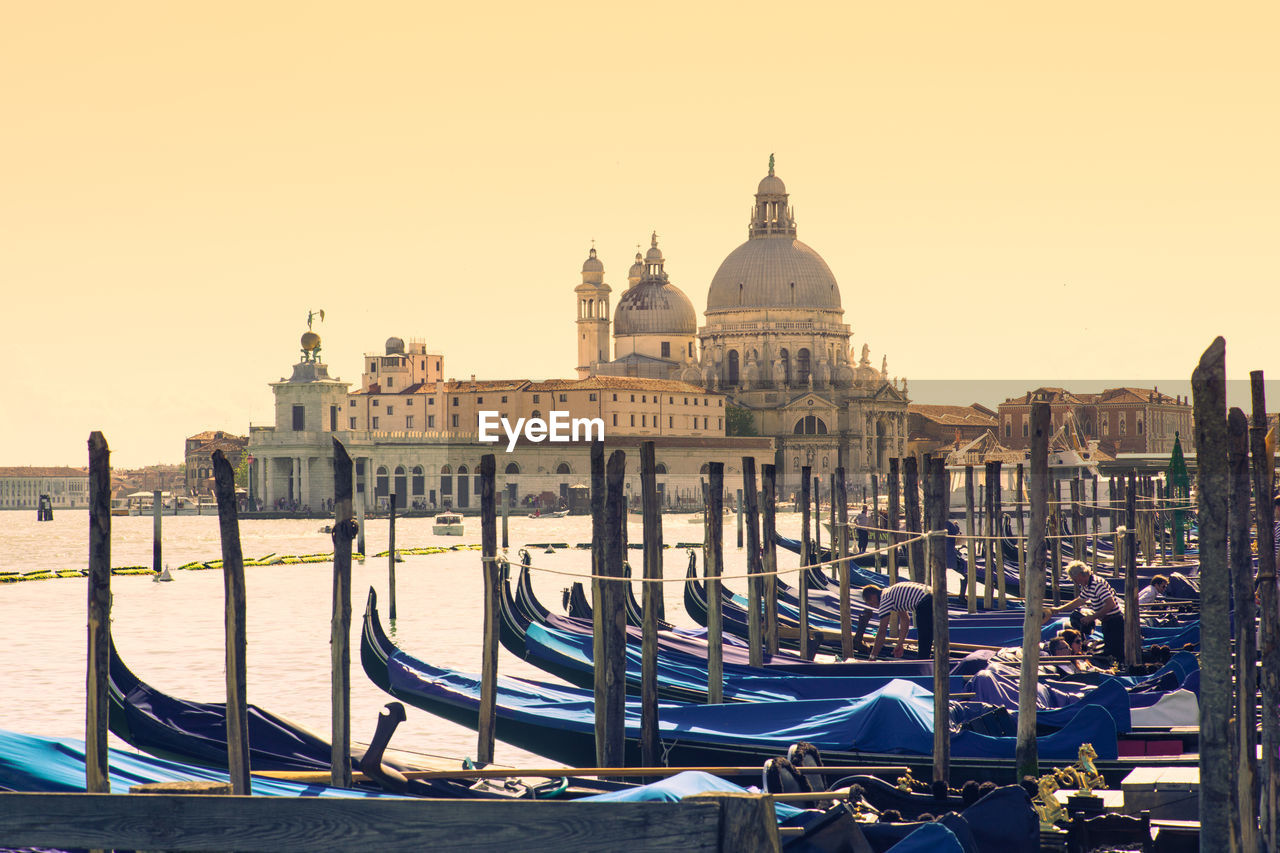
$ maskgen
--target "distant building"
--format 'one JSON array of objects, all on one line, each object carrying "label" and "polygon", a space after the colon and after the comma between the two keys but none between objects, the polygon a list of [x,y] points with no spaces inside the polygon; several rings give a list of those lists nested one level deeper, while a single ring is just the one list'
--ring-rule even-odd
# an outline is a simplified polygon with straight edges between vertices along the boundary
[{"label": "distant building", "polygon": [[425,345],[389,338],[383,355],[365,355],[360,389],[351,392],[349,383],[330,377],[326,365],[305,351],[290,378],[270,383],[276,400],[274,425],[250,427],[251,493],[267,507],[321,508],[333,496],[332,438],[340,439],[353,459],[356,499],[369,508],[386,507],[393,493],[399,506],[473,508],[478,505],[480,456],[496,453],[498,488],[518,506],[534,501],[567,501],[570,486],[589,483],[589,444],[534,442],[522,436],[509,454],[504,431],[496,429],[497,443],[479,442],[479,412],[492,410],[514,427],[520,418],[550,419],[552,411],[566,412],[568,418],[599,419],[603,424],[607,450],[622,449],[628,454],[627,481],[633,495],[639,496],[639,443],[652,438],[657,446],[659,488],[667,505],[699,502],[708,461],[725,463],[725,487],[730,494],[741,485],[742,456],[752,455],[760,465],[773,462],[773,442],[768,438],[725,438],[725,396],[677,380],[604,375],[562,380],[443,380],[443,356],[426,352]]},{"label": "distant building", "polygon": [[42,494],[49,496],[54,508],[87,508],[89,502],[88,491],[88,468],[23,466],[19,467],[0,467],[0,509],[35,509]]},{"label": "distant building", "polygon": [[212,454],[220,449],[234,471],[240,464],[249,439],[245,436],[241,436],[218,430],[219,431],[205,431],[189,437],[185,441],[184,457],[185,465],[185,489],[188,494],[212,493],[214,480]]},{"label": "distant building", "polygon": [[1052,433],[1066,425],[1075,432],[1081,443],[1096,439],[1100,450],[1112,456],[1122,453],[1167,453],[1172,451],[1175,433],[1182,434],[1185,447],[1192,439],[1192,408],[1189,400],[1164,394],[1155,389],[1124,387],[1107,389],[1100,393],[1074,393],[1058,387],[1042,387],[1001,403],[998,408],[1001,444],[1014,449],[1030,448],[1030,426],[1032,402],[1041,398],[1050,404]]},{"label": "distant building", "polygon": [[908,405],[908,452],[919,459],[925,454],[940,451],[949,452],[989,432],[997,430],[997,413],[977,403],[968,406],[946,405],[935,405],[912,403]]}]

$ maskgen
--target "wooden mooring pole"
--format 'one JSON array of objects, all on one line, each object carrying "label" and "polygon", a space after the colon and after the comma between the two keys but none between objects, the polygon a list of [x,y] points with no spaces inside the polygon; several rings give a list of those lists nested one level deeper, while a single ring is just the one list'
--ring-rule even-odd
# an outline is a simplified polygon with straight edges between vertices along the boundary
[{"label": "wooden mooring pole", "polygon": [[[815,564],[815,550],[811,543],[810,534],[810,466],[803,466],[801,479],[802,529],[801,566],[806,567]],[[802,568],[797,577],[797,590],[799,598],[799,650],[802,657],[809,658],[809,631],[808,618],[809,614],[808,599],[808,568]]]},{"label": "wooden mooring pole", "polygon": [[820,503],[820,478],[815,476],[811,478],[813,484],[812,491],[814,516],[813,520],[814,526],[814,558],[813,562],[816,563],[820,561],[820,557],[822,550],[822,544],[821,525],[822,517]]},{"label": "wooden mooring pole", "polygon": [[1092,545],[1090,556],[1091,569],[1096,573],[1098,566],[1100,526],[1099,483],[1100,475],[1094,474],[1091,478],[1092,489],[1090,514],[1091,518]]},{"label": "wooden mooring pole", "polygon": [[596,662],[597,670],[603,670],[603,692],[596,695],[596,721],[598,742],[602,747],[599,758],[603,766],[625,766],[626,625],[625,616],[624,564],[626,557],[623,530],[627,520],[627,499],[625,491],[626,454],[619,449],[611,453],[606,466],[605,489],[605,549],[603,567],[602,595],[598,608],[602,625],[602,658]]},{"label": "wooden mooring pole", "polygon": [[605,750],[604,732],[601,720],[603,705],[601,699],[605,693],[605,667],[599,664],[605,660],[604,582],[602,578],[605,572],[606,531],[607,527],[606,508],[607,501],[606,470],[603,441],[598,439],[593,441],[590,451],[592,532],[591,571],[593,638],[593,685],[595,701],[595,736],[597,761],[601,761]]},{"label": "wooden mooring pole", "polygon": [[[931,568],[933,608],[934,718],[940,721],[949,719],[950,709],[949,680],[950,672],[949,622],[946,576],[946,525],[948,513],[947,480],[944,457],[939,455],[932,458],[926,457],[926,498],[929,509],[929,549]],[[943,724],[934,726],[933,761],[933,780],[949,781],[951,726]]]},{"label": "wooden mooring pole", "polygon": [[333,446],[335,521],[333,537],[334,547],[331,631],[331,784],[335,787],[352,787],[352,769],[350,757],[350,686],[351,546],[352,460],[341,442],[335,438],[331,440]]},{"label": "wooden mooring pole", "polygon": [[226,704],[226,732],[228,755],[229,778],[232,795],[250,795],[250,767],[246,686],[246,594],[242,551],[239,532],[234,470],[220,449],[215,451],[212,455],[223,565],[224,597]]},{"label": "wooden mooring pole", "polygon": [[365,532],[364,528],[365,522],[365,513],[364,496],[362,493],[355,502],[356,522],[356,550],[363,564],[366,549]]},{"label": "wooden mooring pole", "polygon": [[879,531],[883,526],[879,506],[879,474],[876,472],[871,475],[872,503],[873,510],[871,514],[873,531],[871,535],[872,548],[874,553],[873,560],[873,568],[876,573],[880,573],[882,564],[882,557],[880,549],[884,534]]},{"label": "wooden mooring pole", "polygon": [[[739,522],[742,518],[742,503],[745,495],[745,511],[747,530],[746,544],[747,548],[748,594],[748,628],[749,662],[751,666],[763,666],[763,640],[761,570],[762,572],[759,537],[759,507],[756,472],[756,459],[751,456],[743,456],[742,463],[744,488],[738,492],[739,502]],[[741,525],[738,538],[741,544]]]},{"label": "wooden mooring pole", "polygon": [[764,464],[761,469],[764,499],[762,514],[763,559],[765,596],[765,611],[764,640],[766,654],[772,656],[778,652],[776,525],[776,467],[771,464]]},{"label": "wooden mooring pole", "polygon": [[479,472],[480,478],[481,564],[483,583],[483,620],[481,690],[482,697],[477,730],[478,736],[477,761],[487,764],[494,760],[495,744],[498,655],[500,622],[499,617],[500,568],[497,562],[497,537],[495,481],[496,460],[494,454],[483,454],[480,460]]},{"label": "wooden mooring pole", "polygon": [[708,704],[718,704],[723,701],[724,674],[723,669],[723,632],[721,582],[720,577],[723,572],[723,462],[708,462],[707,523],[708,550],[704,563],[704,585],[708,608],[707,627],[708,657]]},{"label": "wooden mooring pole", "polygon": [[108,746],[108,685],[109,681],[111,544],[110,479],[109,448],[102,433],[94,430],[88,438],[90,519],[87,611],[86,735],[85,739],[86,793],[110,793]]},{"label": "wooden mooring pole", "polygon": [[1236,745],[1235,798],[1236,809],[1233,830],[1242,851],[1257,851],[1258,802],[1257,763],[1254,758],[1257,754],[1257,627],[1252,556],[1250,550],[1251,507],[1250,494],[1248,422],[1243,410],[1232,407],[1228,415],[1228,462],[1230,482],[1229,517],[1229,541],[1234,605],[1232,624],[1235,635],[1235,717],[1232,727]]},{"label": "wooden mooring pole", "polygon": [[974,503],[975,494],[974,471],[972,465],[965,465],[965,511],[967,542],[967,567],[966,580],[967,606],[968,612],[972,614],[977,612],[977,600],[976,549]]},{"label": "wooden mooring pole", "polygon": [[1265,402],[1264,375],[1262,371],[1252,371],[1250,375],[1252,403],[1250,438],[1258,567],[1257,583],[1260,620],[1261,745],[1260,788],[1260,848],[1267,850],[1280,849],[1280,621],[1274,616],[1278,613],[1274,532],[1275,508],[1273,501],[1273,460],[1266,441],[1268,426]]},{"label": "wooden mooring pole", "polygon": [[[914,455],[903,458],[903,494],[908,535],[916,537],[922,532],[922,525],[918,469],[918,459]],[[907,545],[909,569],[911,580],[918,583],[924,583],[925,575],[923,539],[915,538]]]},{"label": "wooden mooring pole", "polygon": [[1004,569],[1003,544],[1002,491],[1001,479],[1002,475],[1002,464],[997,460],[992,462],[992,477],[989,488],[991,506],[992,548],[994,555],[992,562],[996,576],[995,580],[998,599],[998,607],[1002,610],[1007,609],[1007,581]]},{"label": "wooden mooring pole", "polygon": [[840,620],[842,656],[846,659],[852,658],[854,649],[853,642],[851,614],[851,572],[847,498],[847,487],[844,467],[838,467],[833,478],[833,508],[836,508],[833,529],[836,533],[835,540],[838,545],[838,556],[840,561],[837,565],[840,596],[839,616]]},{"label": "wooden mooring pole", "polygon": [[1136,513],[1137,481],[1135,472],[1130,472],[1126,492],[1125,512],[1126,516],[1126,531],[1124,539],[1125,561],[1125,590],[1124,597],[1126,617],[1125,622],[1125,667],[1133,668],[1142,662],[1142,649],[1140,615],[1140,608],[1137,601],[1138,585],[1136,570],[1137,556],[1137,517]]},{"label": "wooden mooring pole", "polygon": [[1045,583],[1044,575],[1046,559],[1045,536],[1048,489],[1048,447],[1050,424],[1050,404],[1038,399],[1032,403],[1031,422],[1030,494],[1030,521],[1027,575],[1023,593],[1025,606],[1023,644],[1019,685],[1019,711],[1015,760],[1017,779],[1038,775],[1038,749],[1036,739],[1036,719],[1038,672]]},{"label": "wooden mooring pole", "polygon": [[1229,594],[1230,586],[1226,541],[1228,482],[1225,383],[1225,340],[1219,336],[1206,350],[1192,376],[1194,429],[1196,437],[1201,599],[1201,653],[1199,814],[1202,838],[1223,841],[1230,837],[1230,795],[1232,773],[1228,729],[1232,708]]},{"label": "wooden mooring pole", "polygon": [[392,492],[390,496],[389,513],[389,519],[388,569],[389,619],[393,621],[397,619],[396,596],[396,580],[395,576],[396,562],[396,520],[397,498],[396,492]]},{"label": "wooden mooring pole", "polygon": [[738,489],[736,493],[736,504],[735,504],[737,528],[736,547],[740,550],[743,546],[744,518],[744,509],[743,505],[744,493],[744,489]]},{"label": "wooden mooring pole", "polygon": [[1019,585],[1022,596],[1025,595],[1026,587],[1027,553],[1026,530],[1026,493],[1024,479],[1024,463],[1018,462],[1016,469],[1016,491],[1018,550]]},{"label": "wooden mooring pole", "polygon": [[899,565],[898,545],[900,541],[898,530],[900,506],[900,458],[894,457],[889,459],[888,488],[888,521],[890,550],[888,555],[889,577],[890,585],[899,581]]},{"label": "wooden mooring pole", "polygon": [[659,734],[657,660],[657,636],[658,626],[657,601],[662,595],[662,584],[653,581],[661,578],[662,542],[661,510],[657,488],[655,442],[643,441],[640,448],[641,486],[643,521],[643,572],[642,599],[641,750],[641,762],[643,766],[653,766],[659,763]]},{"label": "wooden mooring pole", "polygon": [[157,575],[163,570],[162,553],[162,490],[153,490],[153,570]]},{"label": "wooden mooring pole", "polygon": [[502,494],[501,503],[501,518],[502,522],[501,531],[501,546],[504,552],[508,550],[509,546],[508,524],[511,499],[509,492],[504,489]]}]

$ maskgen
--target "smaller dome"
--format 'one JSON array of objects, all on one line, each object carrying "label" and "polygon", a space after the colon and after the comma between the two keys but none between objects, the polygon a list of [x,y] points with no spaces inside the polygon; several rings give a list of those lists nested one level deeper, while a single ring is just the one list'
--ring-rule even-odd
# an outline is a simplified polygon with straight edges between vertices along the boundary
[{"label": "smaller dome", "polygon": [[635,260],[628,273],[628,282],[633,286],[638,283],[643,276],[644,272],[644,258],[638,250],[635,256]]},{"label": "smaller dome", "polygon": [[784,182],[771,172],[761,180],[758,186],[757,195],[786,195],[787,191]]},{"label": "smaller dome", "polygon": [[405,345],[404,340],[397,337],[391,337],[386,340],[385,347],[385,352],[387,355],[398,354],[403,354],[405,351]]},{"label": "smaller dome", "polygon": [[614,310],[614,336],[623,336],[643,334],[686,335],[691,336],[696,333],[697,317],[691,302],[681,290],[670,283],[649,279],[625,291]]},{"label": "smaller dome", "polygon": [[658,247],[656,232],[653,232],[651,236],[651,247],[645,255],[644,262],[651,263],[662,263],[664,260],[661,251]]},{"label": "smaller dome", "polygon": [[590,250],[588,259],[583,263],[582,272],[603,272],[604,268],[602,262],[598,260],[596,250],[594,247]]}]

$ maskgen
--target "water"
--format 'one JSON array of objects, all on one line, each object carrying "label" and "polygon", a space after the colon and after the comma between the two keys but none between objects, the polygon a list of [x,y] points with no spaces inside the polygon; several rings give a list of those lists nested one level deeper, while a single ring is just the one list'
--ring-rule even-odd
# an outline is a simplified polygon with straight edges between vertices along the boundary
[{"label": "water", "polygon": [[[0,585],[0,676],[0,728],[35,734],[84,737],[86,658],[86,580],[66,578]],[[247,700],[326,736],[330,729],[330,631],[332,563],[247,567]],[[173,571],[174,583],[153,583],[151,576],[113,576],[112,632],[122,657],[137,676],[172,696],[199,701],[225,702],[223,579],[221,571]],[[396,570],[398,616],[392,637],[408,652],[431,663],[476,673],[481,666],[482,584],[478,551],[404,557]],[[51,523],[36,523],[33,512],[5,512],[0,533],[0,572],[87,567],[88,513],[62,510]],[[352,740],[365,743],[372,734],[379,709],[391,699],[366,677],[359,663],[360,620],[370,586],[378,591],[381,616],[387,626],[387,559],[373,557],[352,566]],[[318,519],[241,521],[242,546],[246,557],[331,552],[333,543]],[[476,732],[410,707],[391,745],[401,750],[450,757],[475,756]],[[179,516],[163,518],[164,562],[172,567],[221,557],[217,517]],[[555,519],[510,518],[512,552],[525,542],[590,542],[589,516]],[[112,566],[151,565],[152,553],[151,517],[112,518]],[[429,518],[397,519],[397,543],[401,548],[479,542],[479,518],[468,517],[463,537],[434,536]],[[590,551],[572,549],[533,553],[533,565],[588,575]],[[556,612],[571,577],[536,571],[531,578],[538,597]],[[665,542],[701,541],[702,527],[688,515],[663,516]],[[499,721],[495,761],[512,766],[546,765],[547,760],[502,743]],[[745,572],[745,551],[735,548],[735,519],[725,517],[725,574]],[[501,649],[498,672],[554,682],[558,680]],[[665,584],[666,617],[680,625],[694,625],[683,610],[681,584]],[[366,549],[371,554],[387,548],[387,520],[368,520]],[[665,551],[665,576],[683,577],[688,554],[673,547]],[[778,519],[782,535],[798,535],[799,514],[782,514]],[[779,549],[779,568],[798,566],[798,557]],[[641,541],[640,516],[629,517],[631,542]],[[730,589],[745,590],[743,581],[729,581]],[[632,562],[638,566],[641,552],[632,550]],[[112,746],[130,748],[112,735]]]}]

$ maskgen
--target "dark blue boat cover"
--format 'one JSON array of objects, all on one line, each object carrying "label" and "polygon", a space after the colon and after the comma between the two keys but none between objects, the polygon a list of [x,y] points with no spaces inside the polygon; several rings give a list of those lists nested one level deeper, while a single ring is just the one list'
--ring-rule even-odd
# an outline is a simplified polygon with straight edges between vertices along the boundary
[{"label": "dark blue boat cover", "polygon": [[[685,771],[651,784],[579,798],[579,802],[677,802],[693,794],[726,792],[737,793],[753,792],[758,793],[760,789],[749,789],[702,771]],[[784,821],[802,813],[802,809],[778,801],[775,805],[778,821]]]},{"label": "dark blue boat cover", "polygon": [[[669,702],[660,704],[660,738],[668,740],[776,750],[781,755],[792,742],[808,741],[822,750],[924,755],[932,754],[933,726],[933,696],[923,687],[895,679],[871,694],[857,698],[705,705]],[[586,733],[594,731],[594,692],[515,678],[500,678],[497,702],[499,716],[550,729]],[[432,666],[399,651],[387,661],[391,691],[418,695],[468,710],[479,706],[479,685],[476,676]],[[1080,743],[1092,741],[1100,759],[1117,757],[1116,728],[1111,716],[1098,707],[1085,707],[1063,730],[1038,739],[1040,757],[1051,760],[1074,758]],[[985,736],[969,731],[952,735],[952,755],[959,757],[1014,757],[1015,738]],[[626,709],[627,738],[639,738],[640,701],[628,698]]]}]

